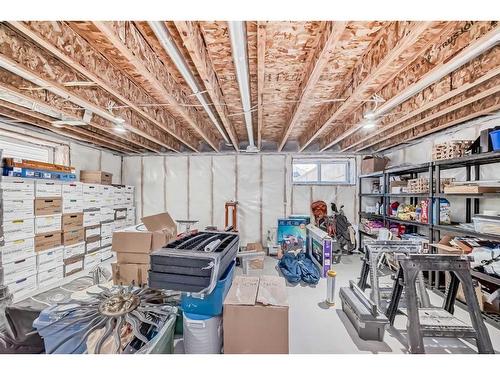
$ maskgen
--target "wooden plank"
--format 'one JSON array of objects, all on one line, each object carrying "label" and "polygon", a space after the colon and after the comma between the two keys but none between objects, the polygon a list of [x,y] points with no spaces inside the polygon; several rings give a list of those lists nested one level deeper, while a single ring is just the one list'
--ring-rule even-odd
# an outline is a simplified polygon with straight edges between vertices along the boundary
[{"label": "wooden plank", "polygon": [[340,96],[342,98],[347,98],[344,102],[328,104],[316,123],[312,125],[300,139],[300,150],[302,151],[334,122],[340,120],[360,105],[365,100],[370,98],[381,86],[409,64],[418,56],[426,50],[429,44],[429,39],[434,39],[440,30],[433,22],[394,22],[379,31],[379,36],[370,46],[368,50],[352,71],[351,80],[346,77],[345,82],[345,88]]},{"label": "wooden plank", "polygon": [[257,118],[257,146],[260,150],[262,146],[262,130],[264,125],[263,112],[264,114],[263,104],[264,102],[263,93],[265,74],[265,66],[266,44],[266,21],[258,21],[257,24]]},{"label": "wooden plank", "polygon": [[377,152],[391,148],[414,139],[420,138],[435,132],[443,130],[452,126],[460,124],[473,119],[500,110],[500,95],[493,94],[485,98],[471,103],[465,106],[458,107],[453,111],[447,113],[437,119],[433,119],[421,124],[417,127],[413,127],[400,134],[398,137],[387,140],[381,143],[375,148]]},{"label": "wooden plank", "polygon": [[[62,83],[85,81],[85,77],[69,68],[57,59],[33,43],[23,38],[1,23],[0,28],[0,63],[15,71],[16,74],[32,83],[17,87],[41,86],[46,90],[82,108],[86,108],[94,112],[93,118],[107,122],[111,128],[115,126],[108,119],[104,119],[102,113],[109,113],[106,117],[121,116],[126,122],[126,128],[130,131],[173,151],[180,152],[180,143],[161,130],[151,127],[149,123],[132,118],[130,108],[116,109],[112,115],[106,108],[115,102],[112,97],[103,90],[97,87],[88,87],[82,86],[66,87]],[[20,44],[24,48],[17,48]]]},{"label": "wooden plank", "polygon": [[[31,84],[31,83],[9,72],[0,69],[0,90],[30,103],[36,107],[41,108],[47,108],[69,119],[78,119],[82,118],[83,112],[82,110],[73,106],[69,107],[67,102],[62,98],[50,92],[37,90],[36,91],[28,90],[22,91],[17,87],[24,87]],[[137,134],[130,132],[117,134],[113,131],[114,125],[107,121],[97,116],[93,116],[89,124],[93,127],[100,129],[108,134],[112,134],[122,139],[130,142],[140,147],[157,153],[161,152],[160,146],[156,143]]]},{"label": "wooden plank", "polygon": [[[64,22],[35,22],[9,22],[10,25],[31,39],[51,53],[70,67],[76,70],[89,80],[95,83],[122,102],[116,104],[128,106],[159,128],[162,129],[192,150],[197,152],[196,139],[182,127],[177,125],[175,119],[160,107],[152,106],[158,102],[148,95],[143,89],[139,87],[127,76],[117,69],[87,41],[79,35]],[[138,103],[148,106],[139,107]]]},{"label": "wooden plank", "polygon": [[179,31],[182,41],[188,52],[201,78],[204,83],[205,87],[213,102],[226,131],[235,149],[239,152],[239,141],[236,135],[233,125],[229,119],[227,107],[210,58],[207,52],[205,42],[199,26],[198,22],[188,21],[174,21],[175,25]]},{"label": "wooden plank", "polygon": [[219,152],[219,140],[213,130],[213,126],[202,119],[200,115],[193,107],[188,106],[193,104],[188,100],[183,92],[175,85],[170,77],[168,72],[158,59],[134,25],[129,22],[118,21],[116,22],[92,22],[97,28],[112,44],[118,53],[124,56],[134,67],[139,75],[143,77],[148,83],[152,90],[151,94],[158,100],[164,101],[169,104],[168,109],[171,113],[175,113],[184,121],[210,145],[215,151]]},{"label": "wooden plank", "polygon": [[[391,122],[386,125],[382,124],[380,129],[372,133],[359,135],[357,142],[349,139],[344,143],[342,143],[341,151],[347,151],[354,148],[356,152],[363,150],[376,144],[382,140],[385,140],[384,135],[393,130],[398,126],[419,115],[449,100],[479,85],[500,74],[500,65],[472,82],[461,84],[456,88],[432,100],[432,95],[428,101],[420,102],[420,106],[416,107],[416,109],[408,113],[401,115]],[[415,97],[412,101],[416,102]]]},{"label": "wooden plank", "polygon": [[12,119],[42,128],[63,136],[68,137],[82,141],[92,143],[102,147],[123,153],[137,153],[137,151],[129,149],[128,147],[122,145],[118,145],[111,141],[104,140],[98,137],[83,129],[69,128],[71,129],[63,128],[57,129],[49,123],[32,116],[15,111],[2,103],[0,106],[0,115]]},{"label": "wooden plank", "polygon": [[[464,107],[475,108],[468,105],[494,95],[500,92],[500,77],[496,77],[469,91],[459,97],[451,99],[455,102],[455,104],[447,102],[443,103],[443,105],[434,107],[429,113],[423,113],[421,120],[410,122],[407,124],[398,126],[398,130],[378,139],[373,143],[376,144],[386,141],[398,140],[397,136],[415,128],[421,125],[437,119],[449,113],[452,113]],[[472,93],[473,89],[476,93]]]},{"label": "wooden plank", "polygon": [[318,82],[323,71],[333,54],[337,49],[338,44],[348,23],[340,20],[335,22],[326,22],[325,27],[319,39],[315,49],[310,55],[311,57],[309,63],[306,67],[303,79],[299,89],[298,103],[294,107],[287,122],[283,135],[278,147],[278,151],[282,150],[289,137],[291,132],[308,104],[307,101]]}]

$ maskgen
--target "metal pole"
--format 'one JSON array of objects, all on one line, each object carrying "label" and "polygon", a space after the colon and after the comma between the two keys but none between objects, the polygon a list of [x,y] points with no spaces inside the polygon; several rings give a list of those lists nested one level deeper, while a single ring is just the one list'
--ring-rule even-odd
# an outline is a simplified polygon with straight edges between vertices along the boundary
[{"label": "metal pole", "polygon": [[336,272],[332,270],[328,270],[330,271],[327,271],[327,289],[326,304],[330,306],[334,306],[335,304],[335,286]]}]

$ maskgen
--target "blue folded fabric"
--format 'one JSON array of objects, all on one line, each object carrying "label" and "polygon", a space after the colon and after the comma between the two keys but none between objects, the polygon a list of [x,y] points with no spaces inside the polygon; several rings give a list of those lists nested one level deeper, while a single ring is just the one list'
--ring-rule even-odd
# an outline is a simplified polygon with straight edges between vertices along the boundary
[{"label": "blue folded fabric", "polygon": [[315,285],[319,282],[320,276],[319,270],[309,257],[307,257],[305,253],[300,253],[296,256],[292,253],[285,253],[281,260],[279,261],[278,265],[283,275],[289,283],[297,283],[301,280],[306,283]]}]

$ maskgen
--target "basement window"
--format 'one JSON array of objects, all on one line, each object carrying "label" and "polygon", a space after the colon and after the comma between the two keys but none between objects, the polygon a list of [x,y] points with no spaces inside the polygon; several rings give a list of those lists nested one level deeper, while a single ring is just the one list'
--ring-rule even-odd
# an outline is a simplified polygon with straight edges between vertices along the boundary
[{"label": "basement window", "polygon": [[53,157],[53,149],[49,147],[44,146],[40,146],[30,143],[8,137],[0,137],[0,153],[3,158],[8,157],[33,160],[38,161],[52,163]]},{"label": "basement window", "polygon": [[353,184],[354,178],[353,173],[354,159],[293,159],[292,164],[292,180],[294,184],[327,185],[348,185]]}]

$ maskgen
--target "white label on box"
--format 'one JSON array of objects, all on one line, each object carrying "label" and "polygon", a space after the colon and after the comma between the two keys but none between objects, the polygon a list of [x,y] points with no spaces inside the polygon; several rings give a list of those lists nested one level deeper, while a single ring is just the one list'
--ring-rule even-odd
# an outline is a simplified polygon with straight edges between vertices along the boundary
[{"label": "white label on box", "polygon": [[100,240],[97,241],[89,243],[86,244],[86,253],[92,253],[90,252],[94,251],[100,247]]},{"label": "white label on box", "polygon": [[63,208],[62,210],[64,214],[69,213],[78,213],[83,211],[84,204],[82,199],[73,198],[69,199],[64,198],[63,201]]},{"label": "white label on box", "polygon": [[[34,228],[34,218],[30,218],[26,219],[19,219],[9,220],[5,221],[4,219],[2,226],[4,234],[8,233],[9,232],[24,232],[28,233],[33,232]],[[22,238],[27,238],[25,237],[19,237]]]},{"label": "white label on box", "polygon": [[56,181],[51,181],[37,180],[35,184],[35,197],[60,197],[62,194],[62,186],[60,182]]},{"label": "white label on box", "polygon": [[54,283],[60,280],[64,277],[64,268],[62,265],[55,268],[49,269],[50,270],[39,271],[37,277],[37,281],[38,287],[40,287]]},{"label": "white label on box", "polygon": [[66,183],[62,185],[62,192],[63,196],[70,195],[82,195],[83,193],[83,188],[82,183],[78,182],[72,182],[70,183]]},{"label": "white label on box", "polygon": [[37,263],[38,271],[46,270],[52,268],[58,267],[63,265],[63,250],[62,246],[57,248],[52,249],[45,251],[37,253]]},{"label": "white label on box", "polygon": [[73,257],[76,256],[85,254],[85,250],[86,246],[85,242],[81,242],[73,245],[67,246],[64,247],[64,259],[68,259]]},{"label": "white label on box", "polygon": [[40,216],[35,218],[35,233],[38,234],[47,233],[61,230],[61,225],[62,219],[61,221],[62,216],[59,214],[57,215]]},{"label": "white label on box", "polygon": [[23,258],[30,257],[35,255],[34,250],[34,238],[25,238],[27,239],[22,239],[5,243],[4,246],[0,247],[0,264],[10,263]]}]

